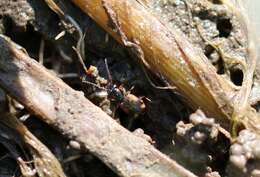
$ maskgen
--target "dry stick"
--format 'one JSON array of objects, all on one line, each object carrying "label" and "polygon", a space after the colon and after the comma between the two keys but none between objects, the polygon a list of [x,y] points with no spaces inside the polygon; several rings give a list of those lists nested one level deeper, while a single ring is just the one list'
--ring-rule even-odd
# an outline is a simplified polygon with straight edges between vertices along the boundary
[{"label": "dry stick", "polygon": [[[1,35],[0,38],[0,86],[6,90],[11,95],[24,105],[32,113],[38,116],[39,118],[53,127],[68,138],[73,141],[74,146],[84,151],[89,151],[95,155],[100,159],[119,175],[127,177],[132,176],[166,177],[179,176],[195,176],[172,160],[157,150],[149,143],[144,139],[130,132],[121,126],[114,120],[84,97],[83,93],[74,90],[67,85],[34,60],[33,60],[24,52],[8,39]],[[76,146],[76,142],[80,143]]]},{"label": "dry stick", "polygon": [[[201,51],[196,49],[185,37],[185,36],[176,30],[169,28],[153,16],[146,7],[134,0],[73,0],[72,1],[109,33],[119,42],[127,47],[125,40],[122,36],[124,33],[127,40],[139,46],[143,53],[145,58],[143,59],[147,65],[153,72],[163,76],[170,85],[176,86],[181,93],[189,99],[189,104],[194,108],[201,108],[210,116],[215,117],[217,121],[225,128],[229,130],[231,123],[231,119],[234,108],[233,101],[234,97],[237,93],[235,89],[223,78],[216,73],[215,69]],[[260,135],[260,120],[254,111],[249,106],[241,122],[243,126],[256,132]],[[115,26],[115,19],[120,26]]]}]

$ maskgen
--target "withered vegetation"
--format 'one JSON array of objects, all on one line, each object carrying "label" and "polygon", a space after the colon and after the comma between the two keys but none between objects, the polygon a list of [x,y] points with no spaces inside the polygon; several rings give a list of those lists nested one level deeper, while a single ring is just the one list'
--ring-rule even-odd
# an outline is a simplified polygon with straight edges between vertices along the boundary
[{"label": "withered vegetation", "polygon": [[256,176],[260,174],[259,166],[260,162],[259,145],[260,140],[259,93],[259,74],[257,66],[257,39],[243,6],[243,0],[142,0],[39,0],[2,0],[0,4],[0,99],[1,106],[0,137],[1,143],[0,176],[95,176],[237,176]]}]

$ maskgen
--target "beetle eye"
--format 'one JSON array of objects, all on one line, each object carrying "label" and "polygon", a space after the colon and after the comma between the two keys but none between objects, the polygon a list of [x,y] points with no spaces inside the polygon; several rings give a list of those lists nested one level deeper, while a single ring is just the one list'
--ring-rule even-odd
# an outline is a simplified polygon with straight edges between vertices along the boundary
[{"label": "beetle eye", "polygon": [[119,95],[120,97],[120,93],[121,93],[119,89],[115,88],[113,91],[114,95],[118,97]]},{"label": "beetle eye", "polygon": [[114,99],[118,101],[123,101],[121,100],[125,97],[124,96],[121,91],[117,88],[114,88],[111,93],[113,93],[111,95]]}]

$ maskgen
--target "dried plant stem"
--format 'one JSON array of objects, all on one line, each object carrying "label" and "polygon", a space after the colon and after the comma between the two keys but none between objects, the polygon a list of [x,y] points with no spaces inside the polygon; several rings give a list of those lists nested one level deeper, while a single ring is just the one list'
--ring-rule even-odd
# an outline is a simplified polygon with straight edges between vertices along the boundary
[{"label": "dried plant stem", "polygon": [[196,176],[182,167],[172,160],[157,150],[145,139],[130,132],[121,126],[114,120],[101,110],[85,98],[82,92],[75,91],[58,78],[52,74],[40,64],[33,60],[16,45],[2,35],[0,37],[0,86],[6,90],[12,96],[24,105],[32,113],[36,115],[42,120],[50,125],[74,142],[75,148],[79,148],[83,151],[89,151],[95,155],[100,159],[119,175],[127,177],[132,176],[167,177],[178,176],[189,177]]},{"label": "dried plant stem", "polygon": [[246,59],[247,66],[243,68],[244,77],[243,78],[243,82],[241,88],[236,96],[234,100],[234,111],[232,115],[232,120],[234,123],[233,130],[232,134],[235,135],[237,131],[236,128],[237,130],[236,124],[238,124],[240,120],[247,116],[247,110],[250,109],[249,98],[251,91],[253,83],[253,79],[257,61],[257,56],[254,31],[250,27],[249,21],[246,15],[245,14],[241,0],[236,0],[238,1],[233,2],[229,0],[222,0],[225,5],[235,14],[239,21],[243,30],[245,38],[246,36],[247,42],[247,52],[248,56]]},{"label": "dried plant stem", "polygon": [[[91,1],[85,0],[72,0],[77,5],[99,24],[116,39],[121,43],[125,45],[125,40],[131,41],[140,47],[144,54],[146,64],[153,72],[163,76],[172,86],[176,86],[187,98],[192,106],[195,108],[201,107],[206,112],[210,115],[218,118],[227,117],[232,112],[232,108],[229,104],[229,96],[233,91],[222,78],[217,75],[214,68],[202,54],[196,50],[194,48],[182,35],[175,31],[170,30],[154,17],[149,12],[146,8],[134,0],[108,0],[104,1],[100,0],[95,0]],[[114,18],[121,27],[113,27]],[[125,34],[126,39],[122,39],[120,32]]]},{"label": "dried plant stem", "polygon": [[[240,101],[236,104],[239,99],[242,92],[246,92],[247,97],[251,82],[253,69],[247,71],[243,86],[241,91],[239,92],[226,80],[217,74],[215,69],[201,51],[196,49],[186,38],[185,36],[176,30],[170,29],[150,13],[148,8],[141,3],[135,0],[71,0],[109,33],[119,42],[126,47],[135,48],[135,52],[144,64],[153,72],[165,78],[170,85],[176,86],[183,95],[188,99],[189,103],[194,109],[201,108],[209,116],[215,117],[218,122],[229,131],[233,120],[232,119],[236,110],[242,110],[234,107],[242,105],[243,116],[239,121],[243,126],[257,132],[260,136],[260,120],[258,116],[250,106],[244,106],[244,101]],[[253,64],[251,67],[254,68]]]}]

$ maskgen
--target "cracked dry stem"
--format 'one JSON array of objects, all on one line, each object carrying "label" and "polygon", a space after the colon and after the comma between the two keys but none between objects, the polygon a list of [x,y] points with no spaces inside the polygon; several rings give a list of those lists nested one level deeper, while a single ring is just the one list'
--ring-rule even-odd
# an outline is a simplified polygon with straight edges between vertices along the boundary
[{"label": "cracked dry stem", "polygon": [[[148,9],[138,3],[134,0],[106,0],[115,14],[114,18],[118,21],[122,30],[126,36],[127,40],[138,45],[144,54],[145,61],[153,72],[164,77],[171,86],[176,86],[179,91],[186,97],[190,105],[195,109],[199,107],[203,109],[208,115],[215,117],[227,128],[228,122],[224,117],[228,117],[228,113],[230,113],[232,109],[228,103],[230,92],[233,92],[232,88],[228,87],[226,82],[215,73],[214,67],[210,65],[208,60],[200,52],[199,54],[187,40],[183,40],[183,36],[176,31],[171,31],[153,16],[149,13]],[[104,6],[104,1],[100,0],[86,1],[88,0],[73,0],[74,3],[80,7],[119,42],[124,45],[120,35],[118,35],[117,29],[111,28],[110,16]]]},{"label": "cracked dry stem", "polygon": [[[156,74],[162,75],[171,86],[176,86],[179,91],[187,98],[188,104],[195,109],[200,108],[209,116],[215,117],[217,122],[221,124],[226,130],[230,130],[233,118],[236,113],[243,109],[246,116],[241,121],[244,127],[248,128],[260,134],[260,121],[250,106],[245,106],[250,92],[252,80],[252,76],[254,65],[254,58],[251,64],[247,63],[248,70],[245,73],[243,84],[238,94],[237,88],[232,87],[229,82],[217,74],[214,67],[210,63],[201,51],[199,51],[187,40],[185,36],[176,30],[170,28],[161,22],[154,16],[150,12],[148,8],[143,6],[135,0],[71,0],[92,18],[121,44],[124,45],[124,42],[116,29],[112,28],[110,19],[111,15],[107,13],[106,7],[104,7],[104,2],[109,3],[109,7],[114,13],[114,17],[120,25],[122,31],[129,41],[133,42],[140,47],[144,55],[145,61],[148,65],[150,70]],[[254,50],[252,46],[248,46],[248,50]],[[236,94],[238,102],[233,99]],[[243,92],[247,97],[242,99]],[[241,16],[241,23],[244,24],[243,19]]]}]

